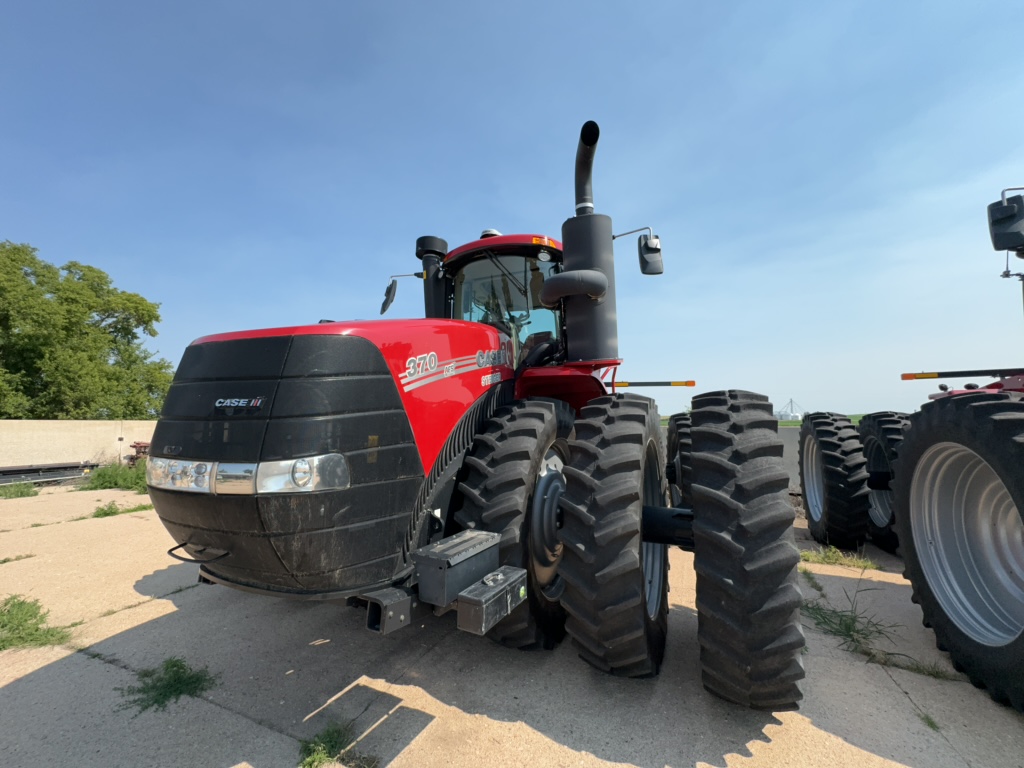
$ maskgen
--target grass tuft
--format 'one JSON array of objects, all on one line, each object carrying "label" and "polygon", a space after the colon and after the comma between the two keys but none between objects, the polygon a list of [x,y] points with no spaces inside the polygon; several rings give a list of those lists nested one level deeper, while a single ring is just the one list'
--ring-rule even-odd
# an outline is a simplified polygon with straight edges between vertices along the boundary
[{"label": "grass tuft", "polygon": [[0,499],[9,499],[31,497],[37,496],[39,493],[32,483],[15,483],[0,486]]},{"label": "grass tuft", "polygon": [[861,570],[878,570],[879,566],[869,559],[859,554],[855,555],[846,553],[830,545],[826,547],[801,551],[801,561],[806,562],[827,565],[836,565],[854,568]]},{"label": "grass tuft", "polygon": [[79,490],[103,490],[112,489],[133,490],[141,494],[148,493],[145,474],[145,461],[139,461],[134,468],[121,464],[113,464],[100,467],[90,473],[86,482]]},{"label": "grass tuft", "polygon": [[378,758],[346,750],[353,744],[351,725],[333,724],[324,729],[310,740],[301,742],[299,768],[318,768],[336,761],[347,768],[378,768],[380,762]]},{"label": "grass tuft", "polygon": [[144,669],[138,672],[139,685],[125,688],[116,688],[127,700],[117,707],[118,711],[134,708],[138,709],[136,716],[149,709],[165,710],[171,701],[176,701],[182,696],[198,696],[216,685],[216,678],[205,668],[194,670],[180,657],[172,657],[165,660],[159,669]]},{"label": "grass tuft", "polygon": [[921,713],[919,716],[923,723],[928,727],[934,731],[939,731],[942,729],[939,725],[931,716],[926,713]]},{"label": "grass tuft", "polygon": [[805,602],[802,608],[803,613],[811,619],[819,629],[828,634],[839,638],[841,647],[848,651],[861,654],[871,658],[876,652],[873,645],[877,640],[891,640],[891,630],[895,627],[883,624],[868,616],[857,607],[857,597],[862,590],[858,590],[851,599],[847,594],[850,605],[850,609],[836,609],[824,600],[814,600]]},{"label": "grass tuft", "polygon": [[[142,504],[127,508],[119,508],[114,500],[107,504],[97,507],[91,517],[96,518],[102,518],[142,511],[152,510],[154,508],[152,504]],[[86,518],[76,518],[80,520]]]},{"label": "grass tuft", "polygon": [[938,664],[921,662],[908,655],[881,650],[874,645],[881,640],[892,642],[892,632],[898,625],[884,624],[867,615],[857,607],[857,596],[864,590],[858,589],[852,598],[847,593],[850,609],[836,609],[828,603],[823,589],[811,573],[801,566],[800,571],[822,597],[804,602],[801,608],[802,613],[813,621],[818,629],[841,640],[840,645],[844,650],[864,656],[869,663],[896,668],[941,680],[962,680],[962,676]]},{"label": "grass tuft", "polygon": [[43,610],[39,602],[33,599],[26,599],[18,595],[11,595],[0,604],[0,651],[20,647],[37,647],[63,644],[70,639],[69,627],[47,627],[46,622],[49,612]]}]

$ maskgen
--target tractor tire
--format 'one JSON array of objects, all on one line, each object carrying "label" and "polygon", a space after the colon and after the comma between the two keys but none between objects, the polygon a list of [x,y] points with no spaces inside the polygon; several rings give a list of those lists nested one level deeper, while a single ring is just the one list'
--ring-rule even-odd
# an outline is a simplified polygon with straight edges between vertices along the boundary
[{"label": "tractor tire", "polygon": [[897,449],[903,438],[903,428],[908,422],[907,414],[895,412],[880,412],[865,415],[857,426],[869,476],[869,509],[867,527],[869,537],[876,546],[889,552],[895,552],[899,542],[894,525],[893,505],[891,485],[892,475],[892,464],[895,458]]},{"label": "tractor tire", "polygon": [[840,414],[824,412],[806,414],[802,422],[799,439],[799,462],[802,494],[810,535],[820,543],[853,550],[865,541],[869,508],[866,463],[857,431],[848,418]]},{"label": "tractor tire", "polygon": [[692,508],[691,480],[692,469],[691,415],[687,412],[670,416],[667,431],[667,455],[666,476],[670,489],[672,507]]},{"label": "tractor tire", "polygon": [[643,677],[657,675],[664,655],[668,613],[667,584],[668,559],[666,545],[642,542],[642,507],[646,504],[665,507],[667,499],[660,420],[653,400],[629,394],[619,394],[595,399],[583,408],[575,423],[576,437],[570,441],[571,463],[565,468],[566,490],[561,502],[564,523],[559,534],[564,546],[560,570],[565,586],[562,602],[568,615],[566,629],[583,659],[597,668],[618,676]]},{"label": "tractor tire", "polygon": [[797,568],[800,560],[793,529],[795,513],[788,496],[789,476],[783,462],[783,449],[769,399],[753,393],[734,390],[704,394],[692,399],[694,563],[702,680],[705,689],[721,698],[750,708],[776,711],[796,709],[802,696],[798,683],[805,675],[801,656],[805,643],[800,621],[801,594],[797,585]]},{"label": "tractor tire", "polygon": [[[564,485],[562,469],[569,457],[568,440],[572,435],[573,409],[562,401],[536,399],[515,402],[498,410],[476,437],[465,461],[465,476],[459,486],[463,503],[454,518],[462,527],[501,533],[499,563],[524,568],[528,573],[528,599],[487,633],[490,638],[508,647],[527,649],[542,647],[551,648],[564,637],[565,614],[559,603],[562,584],[557,572],[561,553],[556,531],[557,502]],[[539,529],[546,519],[549,530],[549,545],[545,546]]]},{"label": "tractor tire", "polygon": [[955,667],[964,672],[975,686],[987,688],[992,698],[1024,712],[1024,463],[1024,393],[983,393],[951,396],[925,404],[919,412],[912,415],[895,463],[894,492],[897,529],[905,565],[904,575],[912,584],[914,601],[921,606],[924,624],[934,630],[938,648],[948,652]]}]

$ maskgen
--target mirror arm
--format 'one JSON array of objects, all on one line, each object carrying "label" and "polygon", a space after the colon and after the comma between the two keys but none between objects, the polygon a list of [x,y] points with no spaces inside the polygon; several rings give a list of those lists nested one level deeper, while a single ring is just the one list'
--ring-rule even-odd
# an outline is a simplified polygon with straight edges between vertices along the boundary
[{"label": "mirror arm", "polygon": [[614,240],[624,236],[641,232],[648,232],[652,239],[654,235],[652,228],[648,226],[649,227],[643,227],[621,233],[617,235],[613,234],[612,238],[614,242]]}]

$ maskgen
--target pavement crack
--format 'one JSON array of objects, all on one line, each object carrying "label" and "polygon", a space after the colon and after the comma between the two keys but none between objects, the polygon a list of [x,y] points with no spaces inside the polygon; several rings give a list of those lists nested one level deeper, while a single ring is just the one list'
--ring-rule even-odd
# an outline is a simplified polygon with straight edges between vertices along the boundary
[{"label": "pavement crack", "polygon": [[[191,697],[234,715],[246,721],[253,723],[299,743],[300,739],[285,730],[277,727],[271,722],[258,718],[229,706],[210,697],[204,696]],[[137,675],[140,671],[114,656],[95,651],[90,648],[76,648],[72,646],[65,646],[88,657],[122,670]]]},{"label": "pavement crack", "polygon": [[[910,692],[902,686],[893,674],[892,669],[882,665],[882,669],[892,682],[907,698],[921,720],[927,724],[931,717],[914,699]],[[933,730],[962,761],[967,768],[973,768],[972,762],[953,744],[942,730],[939,728]]]}]

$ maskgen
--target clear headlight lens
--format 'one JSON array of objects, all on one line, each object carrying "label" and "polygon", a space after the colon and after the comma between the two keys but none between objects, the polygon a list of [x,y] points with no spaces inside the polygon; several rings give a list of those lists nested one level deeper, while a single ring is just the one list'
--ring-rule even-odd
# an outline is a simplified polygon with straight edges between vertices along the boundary
[{"label": "clear headlight lens", "polygon": [[152,457],[147,460],[146,472],[147,484],[155,488],[222,495],[246,495],[256,493],[288,493],[346,489],[350,486],[350,474],[347,460],[340,454],[325,455],[289,460],[254,463],[220,462]]},{"label": "clear headlight lens", "polygon": [[256,480],[256,493],[288,493],[347,488],[350,484],[350,475],[347,461],[342,454],[327,454],[326,455],[289,460],[260,463]]},{"label": "clear headlight lens", "polygon": [[210,492],[211,488],[210,476],[211,463],[203,461],[194,461],[151,457],[147,461],[146,471],[147,483],[152,486],[175,490],[206,493]]}]

